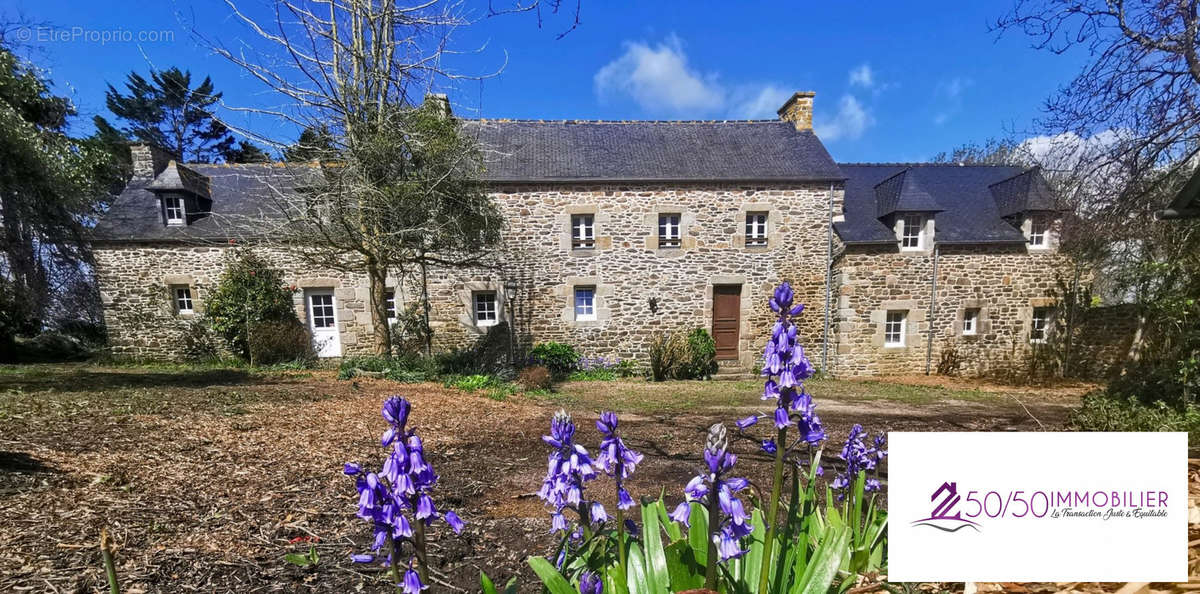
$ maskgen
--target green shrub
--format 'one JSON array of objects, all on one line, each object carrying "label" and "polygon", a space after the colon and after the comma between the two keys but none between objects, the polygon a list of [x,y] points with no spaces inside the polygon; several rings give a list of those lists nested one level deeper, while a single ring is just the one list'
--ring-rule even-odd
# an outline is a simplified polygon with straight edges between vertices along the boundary
[{"label": "green shrub", "polygon": [[650,373],[652,381],[663,381],[669,379],[705,379],[711,377],[717,370],[715,347],[715,342],[705,329],[697,327],[686,333],[679,331],[657,336],[651,342],[649,349]]},{"label": "green shrub", "polygon": [[1161,401],[1145,403],[1133,398],[1097,391],[1085,396],[1081,406],[1070,416],[1069,425],[1073,430],[1086,431],[1186,431],[1189,435],[1189,450],[1200,449],[1200,407],[1189,405],[1185,407],[1171,406]]},{"label": "green shrub", "polygon": [[680,379],[707,379],[717,372],[715,341],[706,329],[697,326],[687,335],[688,355],[687,362],[682,366]]},{"label": "green shrub", "polygon": [[269,266],[265,260],[250,251],[238,250],[230,259],[216,286],[205,302],[205,312],[213,328],[227,343],[231,352],[249,360],[251,356],[248,333],[252,327],[268,322],[299,322],[291,299],[296,288],[283,285],[281,272]]},{"label": "green shrub", "polygon": [[572,372],[567,378],[572,381],[612,381],[619,377],[616,370],[609,368],[596,368],[598,369],[579,370]]},{"label": "green shrub", "polygon": [[544,366],[556,377],[566,377],[574,370],[579,359],[579,355],[572,346],[553,341],[536,345],[529,354],[531,363]]},{"label": "green shrub", "polygon": [[252,327],[249,338],[250,358],[256,365],[271,365],[288,362],[311,362],[316,356],[312,346],[312,339],[307,327],[297,319],[261,322]]},{"label": "green shrub", "polygon": [[461,376],[449,376],[443,379],[443,387],[458,389],[467,392],[474,392],[480,390],[485,390],[485,396],[491,399],[502,401],[506,399],[508,395],[517,391],[516,386],[497,377],[480,374]]},{"label": "green shrub", "polygon": [[343,380],[358,377],[364,372],[381,378],[404,383],[417,383],[435,380],[438,376],[437,364],[433,358],[428,358],[417,355],[407,355],[391,359],[375,356],[367,356],[351,357],[344,359],[339,367],[338,378]]}]

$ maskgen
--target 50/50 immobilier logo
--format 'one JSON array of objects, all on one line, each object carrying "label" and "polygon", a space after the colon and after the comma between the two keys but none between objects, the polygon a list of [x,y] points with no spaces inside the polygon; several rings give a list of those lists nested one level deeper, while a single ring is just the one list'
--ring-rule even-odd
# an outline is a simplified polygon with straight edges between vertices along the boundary
[{"label": "50/50 immobilier logo", "polygon": [[1180,433],[894,433],[889,435],[889,580],[903,581],[1187,581],[1187,555],[1187,435]]}]

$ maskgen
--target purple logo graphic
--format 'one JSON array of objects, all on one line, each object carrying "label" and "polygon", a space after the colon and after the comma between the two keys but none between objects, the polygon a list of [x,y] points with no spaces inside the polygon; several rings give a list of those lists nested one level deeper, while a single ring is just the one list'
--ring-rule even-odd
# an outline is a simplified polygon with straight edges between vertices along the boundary
[{"label": "purple logo graphic", "polygon": [[[945,482],[930,496],[930,501],[934,502],[934,507],[929,517],[911,522],[912,526],[928,526],[940,530],[953,533],[965,527],[969,527],[980,532],[979,524],[961,517],[961,513],[957,510],[957,506],[962,498],[958,495],[956,482]],[[941,500],[936,500],[944,494]]]}]

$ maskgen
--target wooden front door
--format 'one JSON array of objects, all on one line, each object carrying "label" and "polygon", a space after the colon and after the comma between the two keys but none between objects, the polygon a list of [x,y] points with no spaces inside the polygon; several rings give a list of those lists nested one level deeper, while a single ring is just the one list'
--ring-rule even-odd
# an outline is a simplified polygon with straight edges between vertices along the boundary
[{"label": "wooden front door", "polygon": [[713,321],[712,332],[716,349],[716,359],[721,360],[739,360],[740,297],[742,285],[713,285]]}]

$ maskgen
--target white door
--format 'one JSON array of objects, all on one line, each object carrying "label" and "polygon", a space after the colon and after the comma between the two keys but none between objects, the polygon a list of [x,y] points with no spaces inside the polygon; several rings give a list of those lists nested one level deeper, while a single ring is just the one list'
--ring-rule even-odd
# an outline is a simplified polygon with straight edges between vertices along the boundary
[{"label": "white door", "polygon": [[318,289],[306,291],[308,318],[313,338],[314,349],[319,357],[341,357],[341,351],[340,339],[337,325],[335,299],[332,289]]}]

